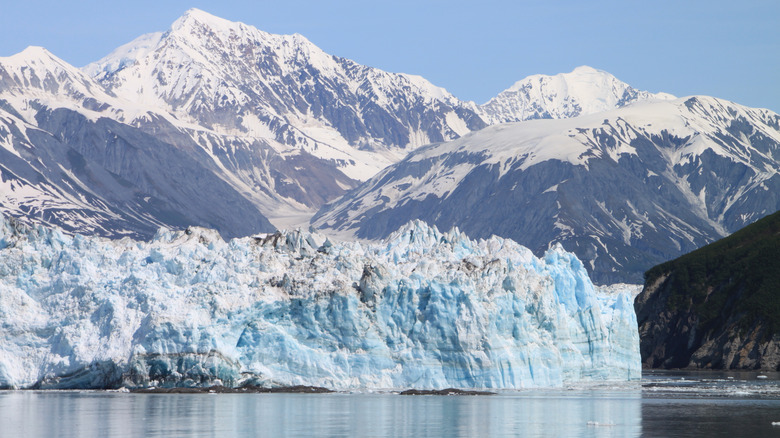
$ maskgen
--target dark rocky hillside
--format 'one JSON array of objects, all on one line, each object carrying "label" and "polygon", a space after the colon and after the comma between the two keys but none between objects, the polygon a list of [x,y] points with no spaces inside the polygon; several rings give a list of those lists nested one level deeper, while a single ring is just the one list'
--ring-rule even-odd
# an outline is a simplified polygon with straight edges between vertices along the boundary
[{"label": "dark rocky hillside", "polygon": [[650,368],[688,368],[780,370],[780,212],[777,212],[727,237],[681,257],[654,267],[645,273],[645,286],[635,302],[640,335],[640,348],[643,365]]}]

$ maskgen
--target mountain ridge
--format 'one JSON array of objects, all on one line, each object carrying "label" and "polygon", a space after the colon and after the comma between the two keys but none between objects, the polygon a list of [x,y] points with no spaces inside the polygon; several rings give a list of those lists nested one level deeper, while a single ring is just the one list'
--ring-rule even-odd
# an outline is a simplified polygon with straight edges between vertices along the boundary
[{"label": "mountain ridge", "polygon": [[[40,65],[67,73],[48,75],[46,88],[29,89],[30,81],[10,82],[11,75],[0,73],[0,108],[9,115],[0,121],[0,141],[16,161],[5,166],[3,177],[12,182],[0,201],[4,212],[36,222],[55,202],[60,211],[52,223],[74,231],[87,222],[91,210],[103,216],[98,222],[86,225],[84,231],[98,229],[105,235],[149,237],[158,226],[180,227],[182,223],[216,227],[228,237],[249,232],[304,224],[318,209],[423,144],[459,138],[487,126],[481,106],[465,102],[419,76],[385,72],[324,52],[301,35],[273,35],[245,24],[228,21],[199,10],[190,10],[175,22],[168,31],[144,35],[120,47],[103,59],[79,70],[54,57]],[[155,169],[155,183],[131,168],[145,169],[146,164],[117,163],[116,157],[136,156],[119,152],[152,135],[164,154],[190,164],[185,173],[208,179],[211,187],[224,187],[228,204],[243,206],[232,212],[226,205],[225,212],[235,218],[238,211],[260,226],[219,225],[188,208],[188,196],[198,196],[181,188],[172,196],[152,188],[197,186],[194,180],[181,176],[178,183],[162,182],[166,175]],[[56,163],[43,170],[35,155],[53,147],[52,138],[70,148],[77,167],[104,174],[98,179],[52,177]],[[169,213],[150,213],[144,203],[114,204],[119,199],[165,199],[165,211],[186,211],[174,221]],[[113,123],[121,124],[124,138],[132,141],[108,147],[83,141],[88,133],[103,142],[114,137]],[[134,225],[119,226],[107,217],[135,216]],[[62,223],[62,212],[84,210],[83,196],[91,207]],[[55,120],[67,121],[89,129],[54,125]],[[30,129],[47,139],[24,137]],[[79,174],[66,164],[65,174]],[[616,100],[609,89],[605,102]],[[37,149],[35,143],[44,141],[48,146]],[[115,173],[122,183],[109,182]],[[48,52],[36,50],[43,60]],[[135,186],[130,192],[118,186]],[[124,194],[110,193],[109,186]],[[42,194],[27,197],[26,191]],[[20,174],[37,176],[19,179]],[[119,235],[109,230],[116,225]],[[615,78],[601,71],[600,76]]]},{"label": "mountain ridge", "polygon": [[493,124],[550,118],[555,119],[570,118],[597,113],[625,106],[635,102],[651,100],[670,100],[676,97],[666,93],[652,93],[635,89],[607,72],[587,66],[578,66],[572,72],[553,75],[533,75],[520,80],[479,107],[484,119]]},{"label": "mountain ridge", "polygon": [[752,109],[711,97],[690,97],[667,101],[646,102],[578,118],[555,120],[539,120],[496,125],[454,141],[422,147],[338,200],[327,205],[311,220],[315,227],[367,239],[380,238],[400,221],[418,218],[443,228],[457,226],[473,238],[486,238],[493,234],[509,237],[539,253],[558,241],[581,258],[596,282],[640,282],[644,271],[650,266],[699,247],[745,225],[780,207],[780,117],[768,110]]}]

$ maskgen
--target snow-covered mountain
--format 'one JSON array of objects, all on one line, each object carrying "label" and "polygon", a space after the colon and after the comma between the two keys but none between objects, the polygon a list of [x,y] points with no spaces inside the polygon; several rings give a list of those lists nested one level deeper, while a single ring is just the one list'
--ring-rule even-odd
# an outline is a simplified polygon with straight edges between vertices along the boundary
[{"label": "snow-covered mountain", "polygon": [[[170,115],[151,112],[114,96],[88,76],[41,48],[32,47],[14,56],[0,59],[0,205],[3,213],[32,222],[58,225],[71,232],[80,232],[115,237],[131,236],[149,237],[161,226],[184,227],[194,223],[212,226],[229,236],[275,229],[251,201],[221,178],[213,161],[194,141],[185,136],[172,124]],[[157,127],[156,132],[147,132],[136,127],[140,123]]]},{"label": "snow-covered mountain", "polygon": [[150,243],[65,235],[58,229],[26,227],[0,217],[0,388],[105,388],[159,386],[317,385],[337,389],[382,388],[515,388],[559,385],[586,380],[629,380],[641,377],[638,335],[631,288],[597,292],[577,258],[556,246],[539,259],[512,241],[498,238],[477,242],[456,231],[444,234],[419,222],[408,224],[381,245],[335,244],[315,234],[295,232],[223,241],[215,231],[195,228],[180,232],[161,231]]},{"label": "snow-covered mountain", "polygon": [[386,73],[326,54],[300,36],[270,35],[240,23],[232,23],[193,9],[176,22],[168,32],[146,35],[80,71],[38,47],[8,58],[0,58],[0,139],[8,156],[1,161],[4,189],[0,193],[0,206],[5,213],[34,222],[60,225],[68,230],[117,237],[127,235],[149,238],[159,226],[182,227],[192,224],[213,227],[229,237],[273,229],[265,218],[272,217],[277,225],[305,222],[318,207],[356,185],[354,177],[364,179],[403,156],[404,149],[430,140],[448,139],[485,125],[480,118],[445,91],[415,76]]},{"label": "snow-covered mountain", "polygon": [[324,207],[313,219],[314,226],[364,238],[382,238],[410,219],[420,219],[443,228],[456,226],[473,238],[486,238],[494,234],[513,239],[540,254],[557,241],[581,258],[597,283],[627,282],[640,283],[645,269],[707,244],[780,208],[780,116],[768,110],[753,109],[710,97],[691,97],[682,99],[641,103],[606,112],[565,120],[542,120],[496,125],[453,141],[422,147],[337,201]]},{"label": "snow-covered mountain", "polygon": [[261,137],[271,139],[280,152],[308,153],[320,159],[332,161],[351,178],[363,180],[404,154],[403,150],[424,144],[456,138],[486,125],[475,112],[475,105],[462,102],[444,90],[417,76],[389,73],[328,54],[300,35],[273,35],[241,23],[227,21],[193,8],[176,21],[167,33],[144,36],[85,69],[112,92],[129,100],[164,108],[179,118],[223,134]]},{"label": "snow-covered mountain", "polygon": [[482,106],[459,100],[421,77],[378,70],[327,54],[300,35],[273,35],[193,9],[176,21],[167,31],[145,35],[119,48],[105,58],[79,70],[40,48],[31,48],[15,56],[0,59],[0,184],[0,211],[31,222],[58,225],[71,232],[96,233],[104,236],[150,238],[158,227],[209,226],[230,237],[306,223],[317,209],[424,144],[454,139],[492,123],[538,117],[568,117],[661,96],[635,90],[606,73],[587,68],[552,77],[533,76]]},{"label": "snow-covered mountain", "polygon": [[622,107],[635,102],[644,101],[674,99],[674,96],[664,93],[653,93],[638,90],[619,80],[609,73],[586,66],[581,66],[568,73],[564,73],[551,76],[545,75],[533,75],[519,81],[484,104],[480,106],[480,114],[489,124],[495,124],[537,119],[560,119],[592,114]]}]

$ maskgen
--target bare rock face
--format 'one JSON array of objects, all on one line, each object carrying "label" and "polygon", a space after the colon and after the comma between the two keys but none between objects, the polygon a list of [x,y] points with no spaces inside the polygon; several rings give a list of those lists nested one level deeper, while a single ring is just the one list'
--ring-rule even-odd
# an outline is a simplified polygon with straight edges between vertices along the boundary
[{"label": "bare rock face", "polygon": [[765,370],[777,370],[780,366],[780,336],[775,335],[770,339],[765,339],[766,327],[762,324],[756,324],[746,333],[740,329],[740,318],[733,318],[722,330],[703,334],[699,328],[701,320],[693,308],[672,310],[667,308],[670,289],[667,275],[653,284],[645,287],[635,301],[639,326],[640,342],[640,351],[644,368],[744,369]]},{"label": "bare rock face", "polygon": [[643,366],[647,368],[682,368],[687,366],[690,359],[688,350],[691,339],[695,333],[696,318],[688,312],[672,312],[667,309],[667,299],[668,291],[662,290],[669,276],[667,275],[660,278],[654,283],[645,287],[635,300],[635,308],[637,312],[638,321],[644,323],[639,326],[640,340],[640,350]]},{"label": "bare rock face", "polygon": [[757,326],[750,333],[743,335],[738,332],[727,333],[723,331],[717,338],[705,339],[700,348],[693,353],[690,361],[698,368],[708,368],[710,363],[720,361],[725,364],[724,368],[745,369],[755,369],[776,370],[780,364],[780,355],[778,355],[778,337],[762,342],[762,335],[765,330],[763,326]]},{"label": "bare rock face", "polygon": [[778,282],[780,275],[780,211],[749,226],[726,238],[677,259],[655,267],[646,273],[646,285],[635,301],[640,339],[640,353],[644,368],[688,368],[711,369],[780,370],[780,328],[777,301],[780,297]]}]

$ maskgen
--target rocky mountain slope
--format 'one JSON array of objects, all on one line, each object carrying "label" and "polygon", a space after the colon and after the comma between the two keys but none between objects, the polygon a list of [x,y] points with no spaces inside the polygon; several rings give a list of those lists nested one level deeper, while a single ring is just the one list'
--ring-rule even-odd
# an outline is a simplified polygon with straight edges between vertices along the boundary
[{"label": "rocky mountain slope", "polygon": [[[275,229],[251,201],[222,178],[213,160],[190,138],[173,125],[171,117],[163,113],[154,113],[116,98],[86,75],[41,48],[30,48],[19,54],[0,60],[0,206],[3,212],[29,222],[60,225],[64,230],[114,237],[149,237],[161,226],[182,227],[195,223],[211,226],[230,236]],[[156,128],[151,132],[136,127],[139,121]]]},{"label": "rocky mountain slope", "polygon": [[657,266],[647,272],[645,286],[635,302],[639,325],[643,366],[651,368],[684,368],[780,370],[780,212],[777,212],[725,238],[679,258]]},{"label": "rocky mountain slope", "polygon": [[[56,224],[67,230],[116,237],[150,238],[160,225],[178,228],[193,224],[212,227],[229,237],[274,229],[265,217],[272,216],[278,225],[304,221],[319,206],[357,184],[354,176],[365,178],[396,159],[417,140],[458,136],[447,121],[466,131],[485,126],[479,117],[461,107],[453,109],[444,102],[457,100],[421,78],[386,73],[327,55],[300,36],[273,36],[239,23],[231,23],[192,9],[167,32],[145,36],[121,48],[105,60],[79,71],[41,48],[32,48],[12,57],[0,59],[0,129],[2,184],[0,207],[5,213],[32,223]],[[388,110],[430,130],[439,120],[442,130],[422,133],[405,127],[380,133],[371,130],[403,124],[387,114]],[[341,136],[335,126],[360,126],[360,132],[353,130]],[[380,102],[393,102],[398,108],[371,109]],[[455,112],[466,114],[474,123],[455,117]],[[328,118],[334,112],[351,117]]]},{"label": "rocky mountain slope", "polygon": [[[319,207],[425,143],[454,139],[494,122],[532,117],[563,117],[657,96],[633,90],[607,73],[585,68],[551,78],[535,77],[540,89],[522,95],[505,93],[485,107],[462,101],[418,76],[385,72],[325,53],[300,35],[271,35],[242,23],[232,23],[193,8],[166,31],[145,35],[119,48],[105,58],[79,70],[37,47],[0,61],[0,141],[2,145],[0,211],[33,223],[57,224],[67,230],[116,237],[150,238],[158,226],[181,227],[190,224],[214,227],[228,237],[271,229],[268,218],[279,227],[304,224]],[[547,108],[544,114],[511,111],[515,108]],[[564,105],[566,110],[554,110],[552,103]],[[587,85],[589,78],[599,78],[594,85]]]},{"label": "rocky mountain slope", "polygon": [[279,152],[297,154],[304,152],[333,163],[351,178],[365,179],[410,149],[424,144],[451,139],[485,126],[472,104],[465,103],[420,77],[386,72],[326,53],[300,35],[273,35],[242,23],[227,21],[194,8],[177,20],[168,32],[144,36],[85,69],[110,91],[129,100],[164,109],[178,118],[222,134],[267,138]]},{"label": "rocky mountain slope", "polygon": [[682,99],[641,103],[602,113],[563,120],[542,120],[493,126],[449,142],[422,147],[343,197],[323,208],[312,220],[316,227],[368,239],[383,237],[409,219],[420,219],[444,228],[456,226],[473,238],[486,238],[494,234],[514,239],[539,254],[558,241],[582,260],[597,283],[618,282],[640,283],[645,269],[710,243],[780,208],[780,116],[770,111],[749,108],[707,96]]}]

